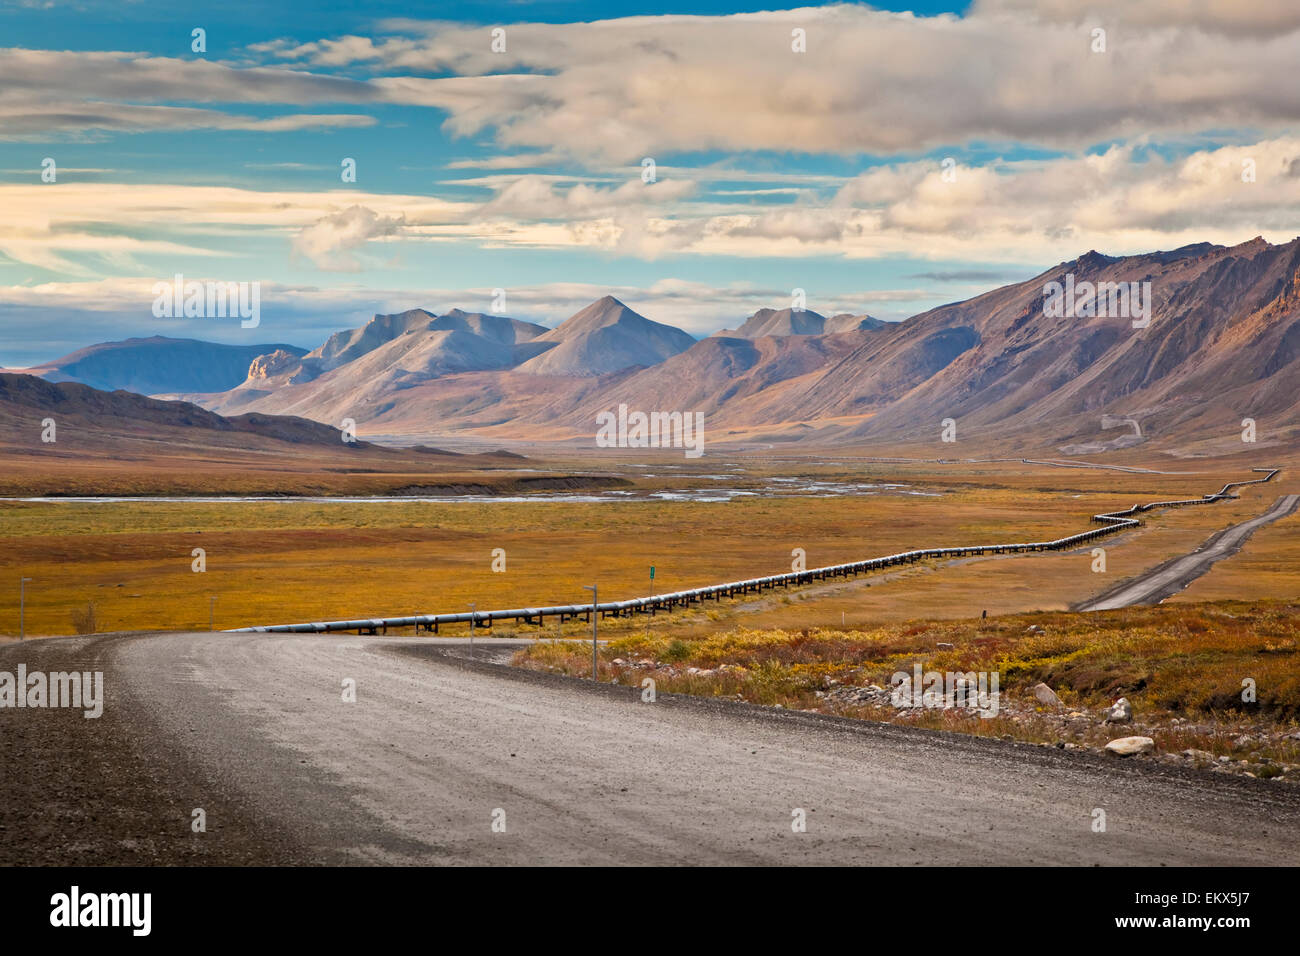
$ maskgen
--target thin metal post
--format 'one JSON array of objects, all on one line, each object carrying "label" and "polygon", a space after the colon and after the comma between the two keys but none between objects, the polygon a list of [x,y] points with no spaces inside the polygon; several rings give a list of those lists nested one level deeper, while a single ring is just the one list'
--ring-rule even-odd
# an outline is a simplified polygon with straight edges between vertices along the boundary
[{"label": "thin metal post", "polygon": [[590,590],[593,595],[592,613],[591,617],[592,623],[592,678],[594,682],[598,679],[597,636],[597,616],[596,611],[598,604],[598,597],[597,586],[584,586],[584,589]]}]

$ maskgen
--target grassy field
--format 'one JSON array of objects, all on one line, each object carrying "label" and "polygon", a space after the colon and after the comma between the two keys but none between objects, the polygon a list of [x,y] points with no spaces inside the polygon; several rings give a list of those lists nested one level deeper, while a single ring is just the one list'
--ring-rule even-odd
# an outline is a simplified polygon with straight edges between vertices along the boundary
[{"label": "grassy field", "polygon": [[[1244,474],[1243,466],[1195,467],[1199,474],[1163,476],[999,464],[951,466],[862,464],[828,461],[748,464],[737,485],[755,484],[774,473],[829,480],[898,481],[934,496],[883,494],[856,497],[738,498],[729,502],[625,501],[595,503],[481,500],[441,504],[395,500],[375,503],[251,502],[0,503],[0,582],[0,634],[17,632],[18,576],[30,577],[26,617],[29,634],[70,634],[90,604],[98,630],[206,629],[213,595],[215,627],[414,613],[583,601],[582,585],[597,581],[603,598],[622,598],[789,570],[792,548],[805,548],[809,567],[937,544],[1052,537],[1087,528],[1090,514],[1160,497],[1202,494]],[[1283,489],[1271,485],[1246,489],[1240,500],[1150,515],[1142,529],[1106,540],[1108,572],[1094,575],[1090,550],[926,565],[788,592],[769,593],[654,620],[652,625],[690,638],[740,624],[755,628],[858,627],[918,617],[949,618],[1069,607],[1152,565],[1198,546],[1210,533],[1262,511]],[[1289,520],[1260,532],[1241,555],[1222,564],[1195,586],[1219,587],[1238,600],[1295,596],[1298,563],[1277,563],[1274,553],[1295,554],[1300,544]],[[701,464],[689,472],[656,466],[654,477],[637,479],[642,488],[712,487]],[[609,622],[612,634],[647,625],[638,620]],[[506,572],[492,572],[493,550],[506,551]],[[206,572],[191,571],[195,548],[206,551]],[[649,566],[658,569],[652,590]]]}]

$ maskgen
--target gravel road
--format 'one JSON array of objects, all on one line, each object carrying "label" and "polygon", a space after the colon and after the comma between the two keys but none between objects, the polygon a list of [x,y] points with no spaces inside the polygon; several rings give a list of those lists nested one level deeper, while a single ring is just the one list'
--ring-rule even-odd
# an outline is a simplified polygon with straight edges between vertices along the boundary
[{"label": "gravel road", "polygon": [[1189,583],[1207,572],[1214,563],[1237,552],[1254,531],[1264,525],[1291,515],[1300,503],[1300,495],[1287,495],[1279,498],[1267,512],[1217,533],[1195,551],[1162,564],[1077,607],[1081,611],[1109,610],[1140,604],[1154,604],[1185,588]]},{"label": "gravel road", "polygon": [[[0,647],[0,670],[79,667],[104,670],[108,705],[98,721],[69,710],[0,709],[0,863],[769,864],[1295,864],[1300,861],[1300,797],[1291,786],[1131,760],[669,695],[644,704],[637,690],[506,668],[507,641],[478,640],[473,661],[463,641],[202,633],[51,639]],[[1094,807],[1106,810],[1106,833],[1092,832]],[[191,831],[193,809],[206,812],[207,831]],[[795,810],[806,810],[806,832],[792,832]],[[355,681],[355,703],[341,699],[348,679]]]}]

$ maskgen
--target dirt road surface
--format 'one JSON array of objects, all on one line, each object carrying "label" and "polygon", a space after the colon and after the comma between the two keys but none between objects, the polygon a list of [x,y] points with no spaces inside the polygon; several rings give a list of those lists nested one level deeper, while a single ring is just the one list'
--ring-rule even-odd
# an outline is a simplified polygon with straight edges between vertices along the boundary
[{"label": "dirt road surface", "polygon": [[[639,690],[505,668],[508,642],[479,639],[472,661],[463,641],[200,633],[52,639],[0,647],[0,670],[102,669],[108,702],[99,720],[68,710],[0,709],[0,863],[783,864],[1166,864],[1293,865],[1300,862],[1300,795],[1288,785],[1171,767],[1146,758],[1125,759],[670,695],[645,703]],[[1094,810],[1106,810],[1106,833],[1093,832]],[[206,832],[194,832],[195,809],[205,811]],[[348,680],[355,681],[355,703],[343,700]],[[791,828],[802,809],[807,832]]]},{"label": "dirt road surface", "polygon": [[1186,587],[1189,583],[1207,572],[1214,563],[1237,552],[1254,531],[1264,525],[1291,515],[1300,503],[1300,495],[1287,495],[1279,498],[1267,512],[1255,518],[1242,522],[1216,534],[1194,552],[1167,562],[1077,607],[1081,611],[1109,610],[1141,604],[1154,604]]}]

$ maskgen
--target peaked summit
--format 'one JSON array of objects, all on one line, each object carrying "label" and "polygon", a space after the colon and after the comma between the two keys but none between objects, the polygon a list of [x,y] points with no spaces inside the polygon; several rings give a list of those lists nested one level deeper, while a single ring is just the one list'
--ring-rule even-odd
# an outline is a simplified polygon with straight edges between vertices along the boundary
[{"label": "peaked summit", "polygon": [[576,377],[601,375],[636,366],[652,366],[691,347],[697,341],[683,330],[646,319],[612,296],[605,296],[581,310],[555,328],[533,340],[537,345],[548,344],[548,350],[518,366],[519,371],[532,374]]}]

